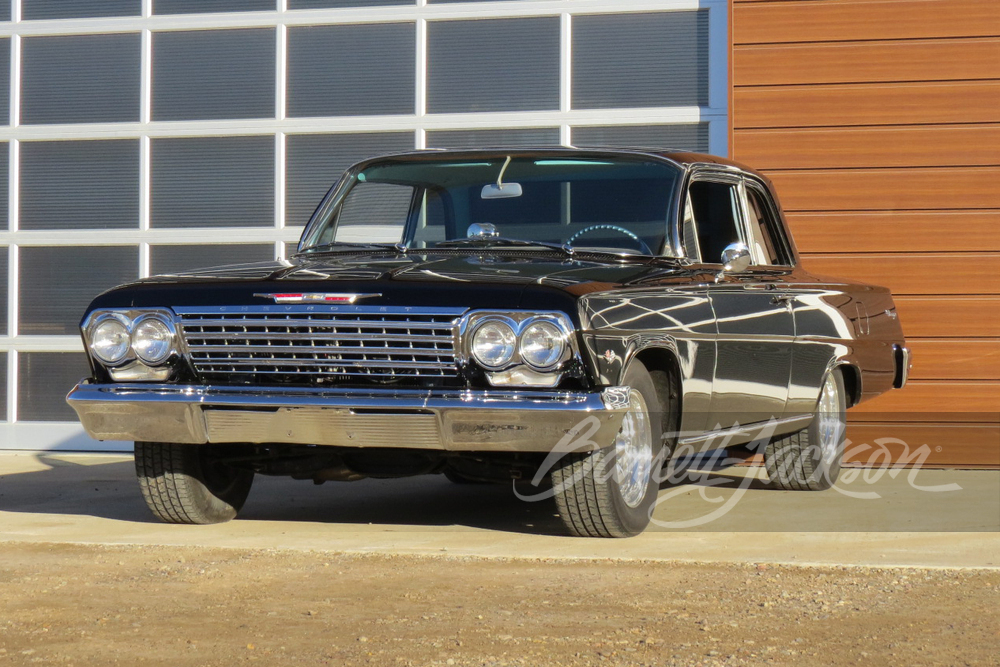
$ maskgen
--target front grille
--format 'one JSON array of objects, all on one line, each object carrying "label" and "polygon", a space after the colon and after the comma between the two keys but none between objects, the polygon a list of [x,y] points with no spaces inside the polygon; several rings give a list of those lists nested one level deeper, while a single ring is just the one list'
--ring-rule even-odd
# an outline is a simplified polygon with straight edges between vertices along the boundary
[{"label": "front grille", "polygon": [[339,385],[376,383],[448,384],[459,376],[456,358],[457,322],[464,310],[365,306],[280,306],[177,308],[181,330],[195,370],[204,382],[219,384],[250,384]]}]

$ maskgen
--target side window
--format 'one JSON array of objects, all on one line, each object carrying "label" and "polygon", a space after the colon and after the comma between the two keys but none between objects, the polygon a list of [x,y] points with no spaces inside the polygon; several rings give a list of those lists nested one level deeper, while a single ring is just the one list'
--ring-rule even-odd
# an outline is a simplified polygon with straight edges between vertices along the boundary
[{"label": "side window", "polygon": [[[740,198],[737,184],[707,181],[693,181],[689,187],[689,200],[702,261],[709,263],[720,263],[723,251],[729,244],[741,241],[739,230],[739,218]],[[690,226],[685,219],[685,236]],[[685,248],[690,249],[690,244],[685,237]]]},{"label": "side window", "polygon": [[410,212],[415,188],[411,186],[385,183],[358,183],[349,192],[341,206],[337,221],[334,241],[349,243],[397,243],[401,241]]},{"label": "side window", "polygon": [[768,265],[781,265],[789,263],[783,251],[783,247],[780,242],[778,223],[774,218],[773,209],[767,203],[763,194],[756,187],[746,187],[748,206],[748,213],[750,232],[752,236],[752,251],[756,263]]}]

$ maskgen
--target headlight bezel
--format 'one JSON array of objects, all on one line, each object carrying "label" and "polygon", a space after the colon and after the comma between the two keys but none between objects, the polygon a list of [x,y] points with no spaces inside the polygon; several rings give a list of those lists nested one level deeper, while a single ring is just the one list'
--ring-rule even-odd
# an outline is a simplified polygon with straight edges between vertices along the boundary
[{"label": "headlight bezel", "polygon": [[[176,317],[172,311],[160,308],[112,308],[95,310],[88,314],[81,326],[86,351],[91,358],[114,378],[120,375],[125,380],[140,379],[160,380],[168,375],[175,361],[182,355],[181,344],[176,323]],[[134,343],[134,333],[137,327],[152,317],[169,331],[170,342],[167,352],[155,362],[141,357],[137,354]],[[114,318],[126,327],[129,342],[126,354],[114,361],[105,360],[96,353],[94,346],[94,335],[96,328],[109,318]]]},{"label": "headlight bezel", "polygon": [[[459,331],[461,338],[461,357],[464,363],[475,365],[484,371],[491,384],[496,386],[518,384],[537,386],[553,386],[561,380],[573,359],[581,359],[575,334],[576,329],[569,317],[561,311],[517,311],[477,310],[466,313],[460,324]],[[473,345],[476,333],[485,325],[491,322],[502,322],[511,328],[515,335],[513,356],[502,365],[485,364],[475,355]],[[522,355],[522,336],[532,325],[540,323],[549,324],[554,332],[558,332],[561,348],[559,355],[551,363],[536,366]]]}]

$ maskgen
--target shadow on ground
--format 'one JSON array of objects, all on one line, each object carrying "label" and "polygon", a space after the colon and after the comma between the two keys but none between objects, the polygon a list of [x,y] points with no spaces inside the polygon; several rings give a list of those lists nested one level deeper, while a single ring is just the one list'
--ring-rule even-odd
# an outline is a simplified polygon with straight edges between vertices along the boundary
[{"label": "shadow on ground", "polygon": [[[817,493],[775,490],[759,468],[726,468],[692,460],[687,473],[662,484],[650,531],[719,532],[914,532],[929,531],[1000,532],[1000,471],[912,470],[878,471],[845,470],[836,489]],[[468,528],[527,535],[566,535],[549,493],[533,503],[516,498],[511,485],[453,484],[439,474],[411,478],[328,483],[318,487],[307,481],[259,476],[237,522],[309,522],[321,524],[370,525],[411,530],[422,527],[430,529]],[[0,512],[63,516],[87,516],[122,522],[155,523],[140,495],[130,457],[26,454],[0,457]]]}]

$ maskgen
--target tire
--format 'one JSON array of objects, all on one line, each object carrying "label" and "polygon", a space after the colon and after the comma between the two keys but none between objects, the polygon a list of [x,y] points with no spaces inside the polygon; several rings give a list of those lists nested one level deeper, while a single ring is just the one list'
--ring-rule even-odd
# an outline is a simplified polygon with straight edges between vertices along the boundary
[{"label": "tire", "polygon": [[774,439],[765,447],[764,462],[770,481],[781,490],[824,490],[833,486],[839,475],[845,447],[846,417],[846,393],[842,372],[838,369],[833,369],[824,380],[814,419],[808,427],[796,433]]},{"label": "tire", "polygon": [[141,492],[149,508],[157,518],[167,523],[188,524],[209,524],[225,522],[234,518],[242,507],[249,493],[254,475],[252,471],[232,467],[212,460],[210,446],[151,442],[135,442],[135,466]]},{"label": "tire", "polygon": [[[631,400],[632,406],[614,443],[609,447],[587,452],[573,452],[562,457],[550,474],[559,515],[571,535],[584,537],[630,537],[640,533],[649,525],[651,510],[659,489],[658,466],[663,445],[662,422],[656,390],[650,374],[642,363],[633,360],[626,372],[622,384],[632,388]],[[629,431],[637,434],[635,442],[647,443],[638,448],[637,465],[630,468],[636,476],[623,475],[624,470],[619,470],[619,443]]]}]

